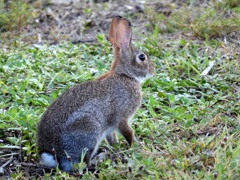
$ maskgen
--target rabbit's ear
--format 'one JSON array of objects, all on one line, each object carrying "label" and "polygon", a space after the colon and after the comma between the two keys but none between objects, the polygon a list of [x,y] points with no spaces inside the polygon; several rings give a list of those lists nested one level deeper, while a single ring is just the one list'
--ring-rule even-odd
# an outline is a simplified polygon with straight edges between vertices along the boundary
[{"label": "rabbit's ear", "polygon": [[129,48],[131,44],[132,33],[131,24],[128,20],[124,19],[120,19],[120,20],[117,27],[116,38],[116,43],[119,48]]},{"label": "rabbit's ear", "polygon": [[115,16],[112,21],[110,29],[109,38],[110,43],[113,45],[116,43],[116,31],[119,20],[123,17],[120,16]]}]

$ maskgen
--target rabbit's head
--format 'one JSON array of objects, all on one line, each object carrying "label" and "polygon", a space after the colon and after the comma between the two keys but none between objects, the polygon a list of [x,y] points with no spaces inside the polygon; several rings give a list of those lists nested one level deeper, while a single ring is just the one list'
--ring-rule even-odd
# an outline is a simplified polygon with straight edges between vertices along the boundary
[{"label": "rabbit's head", "polygon": [[115,73],[119,74],[123,74],[135,79],[141,82],[150,77],[153,76],[154,72],[154,65],[152,61],[148,58],[146,54],[133,47],[132,42],[131,44],[132,34],[131,23],[126,19],[125,19],[120,16],[117,16],[113,18],[110,30],[109,39],[114,49],[114,61],[112,65],[112,69],[111,70],[115,71]]}]

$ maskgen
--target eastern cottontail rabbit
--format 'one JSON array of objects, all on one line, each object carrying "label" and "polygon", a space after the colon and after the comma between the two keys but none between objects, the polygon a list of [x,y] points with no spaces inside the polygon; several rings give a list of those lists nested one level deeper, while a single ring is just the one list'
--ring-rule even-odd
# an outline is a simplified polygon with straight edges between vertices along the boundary
[{"label": "eastern cottontail rabbit", "polygon": [[110,41],[114,48],[114,59],[110,71],[93,81],[86,82],[75,86],[60,96],[47,110],[43,115],[39,123],[37,133],[37,142],[40,152],[41,163],[46,166],[51,167],[56,167],[58,162],[61,169],[65,171],[72,171],[72,164],[79,162],[81,158],[82,150],[87,149],[84,160],[89,166],[91,159],[96,152],[101,142],[105,137],[110,145],[118,142],[114,131],[118,130],[124,137],[130,146],[133,143],[134,133],[128,123],[132,118],[141,103],[141,87],[140,83],[154,74],[154,66],[152,61],[148,59],[146,55],[133,47],[131,43],[132,34],[131,25],[129,21],[119,16],[115,16],[112,20],[109,37]]}]

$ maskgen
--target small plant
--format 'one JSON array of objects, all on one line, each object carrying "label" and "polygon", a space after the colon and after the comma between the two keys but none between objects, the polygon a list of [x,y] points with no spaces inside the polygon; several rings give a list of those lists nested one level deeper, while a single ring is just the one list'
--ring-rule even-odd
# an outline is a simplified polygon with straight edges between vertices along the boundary
[{"label": "small plant", "polygon": [[76,172],[79,174],[83,174],[84,169],[87,167],[86,163],[84,161],[85,156],[87,151],[88,151],[88,149],[84,149],[82,152],[81,156],[81,160],[80,163],[78,163],[74,164],[75,169],[76,167]]},{"label": "small plant", "polygon": [[15,31],[18,33],[20,32],[22,27],[25,26],[28,21],[32,16],[33,15],[31,12],[31,7],[27,0],[13,0],[8,1],[0,0],[0,32],[11,31],[17,30]]},{"label": "small plant", "polygon": [[159,32],[162,33],[170,32],[171,33],[179,31],[183,31],[184,33],[191,32],[194,36],[202,39],[209,38],[220,37],[229,33],[235,32],[240,30],[240,24],[239,9],[240,5],[238,0],[225,0],[225,1],[218,4],[219,5],[213,4],[210,8],[205,8],[196,2],[190,3],[185,9],[179,8],[175,4],[171,4],[163,3],[161,11],[157,14],[153,9],[155,8],[147,8],[146,13],[149,20],[149,24],[146,24],[148,28],[153,31],[158,25]]},{"label": "small plant", "polygon": [[240,1],[238,0],[225,0],[225,4],[231,8],[233,8],[239,6],[240,6]]},{"label": "small plant", "polygon": [[232,17],[227,17],[226,13],[227,9],[223,10],[219,12],[215,9],[210,8],[202,16],[195,20],[195,21],[191,26],[190,24],[190,28],[193,32],[195,36],[200,37],[204,39],[207,37],[211,38],[215,37],[219,37],[227,34],[233,32],[240,30],[240,18],[236,15],[230,16]]}]

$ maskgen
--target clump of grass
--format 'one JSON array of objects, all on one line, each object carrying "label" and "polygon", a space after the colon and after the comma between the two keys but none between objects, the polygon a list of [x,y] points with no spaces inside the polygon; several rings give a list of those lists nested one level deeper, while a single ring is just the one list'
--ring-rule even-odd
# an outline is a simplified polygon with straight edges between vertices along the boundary
[{"label": "clump of grass", "polygon": [[239,1],[227,1],[220,4],[209,2],[211,6],[208,8],[206,8],[200,4],[194,4],[190,3],[183,7],[179,7],[176,5],[168,4],[166,3],[162,5],[162,11],[156,13],[155,7],[151,7],[147,8],[146,13],[149,19],[148,29],[152,32],[158,25],[159,32],[164,33],[183,32],[186,34],[189,32],[193,34],[193,36],[198,37],[202,39],[219,37],[223,36],[229,33],[236,32],[240,30],[240,24],[239,5]]},{"label": "clump of grass", "polygon": [[[160,12],[156,12],[155,7],[153,6],[148,7],[146,10],[146,15],[147,15],[149,20],[149,24],[147,26],[150,31],[152,31],[157,28],[158,28],[160,33],[170,33],[174,32],[179,29],[183,29],[184,27],[185,22],[189,19],[190,13],[191,12],[182,12],[182,10],[176,9],[176,7],[174,5],[172,6],[168,4],[164,4],[164,6]],[[178,15],[181,14],[181,16]]]},{"label": "clump of grass", "polygon": [[240,6],[240,1],[238,0],[225,0],[225,4],[231,8],[234,8]]},{"label": "clump of grass", "polygon": [[10,31],[14,31],[14,30],[18,33],[19,33],[22,27],[25,26],[28,21],[33,15],[33,14],[31,11],[32,7],[31,6],[28,2],[27,0],[16,0],[8,1],[0,0],[0,32]]},{"label": "clump of grass", "polygon": [[207,11],[200,17],[193,22],[194,23],[190,25],[190,30],[192,30],[195,36],[198,37],[203,38],[203,39],[207,37],[211,38],[224,36],[225,35],[229,33],[236,32],[240,30],[240,17],[236,14],[231,15],[230,17],[226,15],[227,9],[223,10],[219,12],[215,9],[210,8],[212,9],[205,10]]}]

